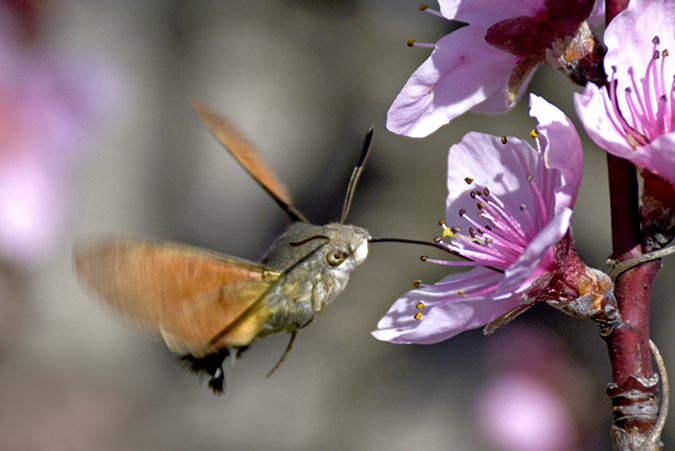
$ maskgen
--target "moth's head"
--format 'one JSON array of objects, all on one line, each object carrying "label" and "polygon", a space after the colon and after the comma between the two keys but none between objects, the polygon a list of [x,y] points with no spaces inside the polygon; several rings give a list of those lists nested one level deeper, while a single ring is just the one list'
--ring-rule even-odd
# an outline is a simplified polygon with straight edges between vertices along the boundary
[{"label": "moth's head", "polygon": [[278,238],[260,262],[277,270],[284,271],[296,265],[304,266],[308,264],[315,270],[322,268],[332,272],[337,271],[349,274],[366,259],[368,252],[368,245],[369,233],[364,229],[356,226],[333,223],[323,226],[319,226],[301,223],[295,223],[282,235]]},{"label": "moth's head", "polygon": [[368,254],[368,240],[370,237],[368,233],[365,229],[351,225],[345,225],[337,223],[334,223],[323,226],[325,234],[328,238],[328,243],[324,246],[325,250],[322,252],[328,265],[336,268],[340,268],[346,272],[350,273],[359,265],[364,262]]}]

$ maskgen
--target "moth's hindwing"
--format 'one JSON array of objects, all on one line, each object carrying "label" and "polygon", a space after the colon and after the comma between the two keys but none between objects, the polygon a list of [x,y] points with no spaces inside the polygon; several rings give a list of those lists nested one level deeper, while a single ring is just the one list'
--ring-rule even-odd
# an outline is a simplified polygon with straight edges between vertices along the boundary
[{"label": "moth's hindwing", "polygon": [[142,329],[162,336],[172,351],[187,352],[197,357],[205,355],[225,346],[244,346],[252,341],[268,319],[269,313],[263,302],[253,311],[249,311],[244,321],[214,344],[211,339],[238,318],[258,300],[279,277],[280,272],[249,261],[181,244],[120,236],[85,242],[76,248],[75,257],[76,271],[87,286],[115,311]]}]

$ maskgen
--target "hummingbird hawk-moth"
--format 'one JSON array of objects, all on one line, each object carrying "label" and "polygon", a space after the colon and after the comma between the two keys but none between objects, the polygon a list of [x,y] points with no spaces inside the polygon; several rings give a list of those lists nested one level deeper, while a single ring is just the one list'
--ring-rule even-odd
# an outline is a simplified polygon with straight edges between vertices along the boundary
[{"label": "hummingbird hawk-moth", "polygon": [[288,355],[298,331],[310,324],[344,289],[352,273],[366,258],[370,236],[365,229],[345,224],[355,187],[369,152],[373,129],[369,129],[360,157],[349,184],[340,221],[321,226],[311,224],[292,204],[283,186],[254,149],[228,121],[203,104],[192,100],[192,107],[214,136],[282,208],[294,222],[273,244],[258,263],[179,243],[120,235],[95,238],[76,245],[74,252],[75,269],[82,282],[111,309],[140,328],[160,336],[172,351],[183,354],[180,360],[189,371],[209,377],[209,386],[217,394],[223,393],[225,380],[222,364],[229,355],[235,358],[257,339],[279,332],[289,332],[291,337],[284,354],[268,376],[276,370]]}]

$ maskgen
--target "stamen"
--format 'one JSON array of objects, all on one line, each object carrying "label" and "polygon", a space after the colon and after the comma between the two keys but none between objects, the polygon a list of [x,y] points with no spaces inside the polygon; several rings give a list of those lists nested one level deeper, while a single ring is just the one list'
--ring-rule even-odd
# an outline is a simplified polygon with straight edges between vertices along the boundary
[{"label": "stamen", "polygon": [[455,261],[435,259],[427,259],[426,262],[448,266],[452,266],[473,267],[478,266],[482,264],[474,261]]},{"label": "stamen", "polygon": [[[634,130],[626,121],[619,108],[616,92],[618,81],[613,77],[609,84],[608,92],[614,115],[618,120],[621,127],[626,135],[634,140],[637,145],[646,145],[641,136],[637,134]],[[635,121],[637,113],[634,109],[634,105],[630,96],[626,96],[629,111]],[[639,102],[639,94],[635,94]],[[630,88],[627,88],[627,93],[630,93]],[[632,148],[637,146],[631,144]]]},{"label": "stamen", "polygon": [[413,282],[413,286],[414,288],[418,288],[422,282],[422,281],[423,280],[419,279]]},{"label": "stamen", "polygon": [[507,137],[505,136],[501,136],[500,141],[501,139],[502,144],[507,144]]},{"label": "stamen", "polygon": [[423,302],[419,302],[416,306],[416,308],[421,310],[422,309],[424,308],[424,304]]},{"label": "stamen", "polygon": [[455,237],[456,235],[452,228],[446,227],[443,229],[442,236],[444,238],[451,237]]},{"label": "stamen", "polygon": [[[445,292],[450,293],[454,292],[457,297],[464,296],[483,296],[492,293],[496,290],[497,285],[493,283],[493,280],[486,281],[484,275],[477,275],[473,276],[467,273],[467,277],[459,281],[453,281],[442,283]],[[424,308],[429,308],[447,303],[447,298],[442,297],[431,300],[424,300]],[[434,285],[438,286],[439,284]]]},{"label": "stamen", "polygon": [[427,12],[431,14],[445,19],[445,18],[439,11],[429,8],[429,5],[427,4],[422,4],[421,6],[420,4],[419,10],[422,11]]},{"label": "stamen", "polygon": [[470,185],[473,183],[474,179],[470,177],[467,177],[464,179],[467,184]]},{"label": "stamen", "polygon": [[524,204],[521,204],[520,208],[522,212],[523,212],[527,222],[529,229],[531,235],[534,236],[536,233],[534,222],[531,216],[529,211]]},{"label": "stamen", "polygon": [[406,43],[406,45],[410,48],[415,47],[432,48],[432,49],[436,47],[436,43],[420,43],[418,42],[414,39],[409,39]]},{"label": "stamen", "polygon": [[630,146],[634,148],[647,145],[658,136],[673,131],[675,123],[675,110],[673,106],[675,99],[675,83],[670,85],[670,90],[666,90],[666,73],[672,70],[668,49],[659,49],[661,42],[659,36],[655,36],[651,41],[653,45],[652,52],[648,57],[646,68],[643,76],[636,75],[632,66],[626,70],[627,80],[624,84],[625,106],[625,111],[621,111],[618,100],[617,91],[619,81],[616,76],[617,72],[615,67],[607,90],[614,114],[610,116],[614,125],[619,127]]},{"label": "stamen", "polygon": [[420,320],[422,317],[423,316],[421,312],[417,312],[416,314],[415,312],[414,319],[416,320]]},{"label": "stamen", "polygon": [[533,139],[538,137],[538,133],[536,129],[532,129],[530,133],[530,137],[533,138]]},{"label": "stamen", "polygon": [[660,117],[657,117],[660,121],[662,133],[667,133],[671,131],[671,121],[672,111],[671,106],[668,101],[667,91],[665,85],[665,67],[666,59],[670,53],[665,49],[661,53],[662,55],[659,78],[660,84],[660,92],[661,92],[659,109],[660,111]]},{"label": "stamen", "polygon": [[528,183],[529,186],[534,198],[535,204],[536,209],[537,207],[537,214],[535,215],[539,221],[539,223],[535,225],[539,228],[544,227],[548,222],[549,216],[549,212],[546,203],[540,190],[536,183]]},{"label": "stamen", "polygon": [[482,265],[498,269],[504,269],[513,263],[513,258],[516,253],[513,249],[509,256],[503,251],[508,248],[508,243],[497,242],[489,243],[487,239],[483,242],[479,242],[472,240],[467,236],[463,235],[459,235],[454,239],[464,246],[458,253],[463,257]]},{"label": "stamen", "polygon": [[490,198],[490,202],[485,211],[491,215],[489,217],[483,214],[483,217],[490,219],[497,227],[498,229],[511,231],[514,235],[508,234],[512,239],[516,237],[521,244],[526,245],[529,240],[524,230],[520,227],[520,223],[512,215],[508,213],[504,205],[498,197],[493,195]]}]

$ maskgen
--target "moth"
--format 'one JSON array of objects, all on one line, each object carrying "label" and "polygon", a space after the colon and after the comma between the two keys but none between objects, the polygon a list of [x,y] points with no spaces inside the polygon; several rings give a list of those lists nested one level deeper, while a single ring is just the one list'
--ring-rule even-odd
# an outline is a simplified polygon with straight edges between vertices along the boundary
[{"label": "moth", "polygon": [[374,130],[369,128],[360,156],[349,183],[340,221],[321,226],[311,224],[292,204],[283,186],[252,146],[227,120],[202,103],[191,101],[192,107],[214,136],[292,219],[293,223],[271,246],[259,263],[175,242],[118,235],[100,237],[77,244],[74,250],[75,271],[85,286],[115,312],[139,328],[162,338],[170,350],[184,355],[179,359],[188,370],[209,378],[208,386],[217,394],[223,393],[225,382],[223,363],[228,356],[235,358],[256,340],[271,334],[286,332],[292,336],[280,360],[267,376],[272,374],[288,356],[298,332],[312,322],[345,288],[353,271],[367,258],[370,234],[363,228],[345,224],[356,185],[367,159]]}]

